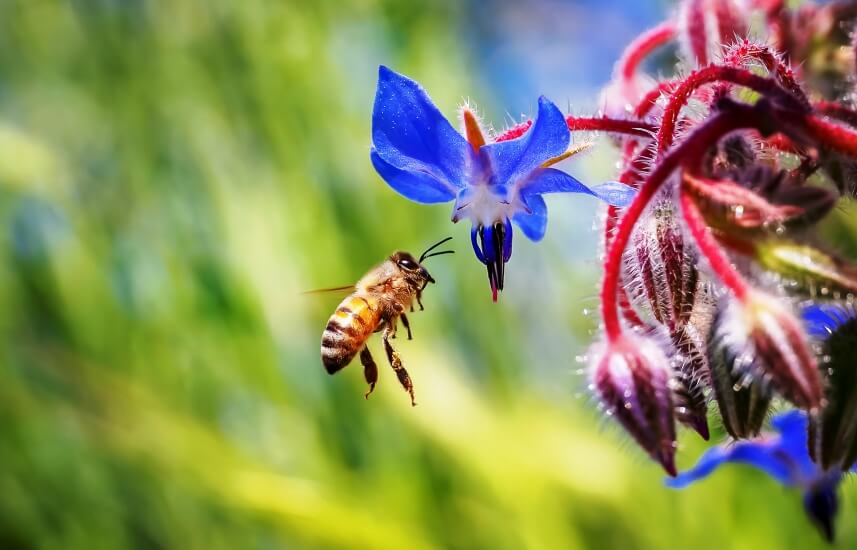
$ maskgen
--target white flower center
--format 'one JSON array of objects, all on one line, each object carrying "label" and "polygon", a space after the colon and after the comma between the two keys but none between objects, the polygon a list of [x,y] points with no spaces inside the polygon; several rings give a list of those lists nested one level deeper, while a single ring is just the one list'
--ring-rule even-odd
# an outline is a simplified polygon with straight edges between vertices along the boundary
[{"label": "white flower center", "polygon": [[515,213],[525,210],[524,206],[517,196],[510,197],[500,197],[491,191],[488,185],[476,185],[471,188],[470,195],[456,203],[452,221],[469,218],[475,226],[488,226],[512,217]]}]

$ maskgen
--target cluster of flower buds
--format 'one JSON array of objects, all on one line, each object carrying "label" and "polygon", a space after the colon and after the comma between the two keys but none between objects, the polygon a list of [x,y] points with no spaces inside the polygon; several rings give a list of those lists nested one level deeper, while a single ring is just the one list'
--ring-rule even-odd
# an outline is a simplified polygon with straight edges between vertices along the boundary
[{"label": "cluster of flower buds", "polygon": [[[602,333],[588,354],[591,386],[603,407],[655,461],[675,477],[676,426],[683,423],[708,440],[708,408],[716,409],[728,434],[736,440],[757,438],[773,406],[781,401],[805,412],[809,454],[824,479],[838,479],[857,463],[857,370],[852,361],[857,348],[857,315],[851,304],[857,292],[857,267],[827,250],[819,226],[828,223],[833,207],[852,201],[857,187],[857,111],[854,105],[857,58],[851,39],[857,18],[857,2],[835,2],[789,10],[783,1],[686,0],[672,19],[647,32],[629,45],[602,97],[604,112],[652,130],[650,137],[626,134],[614,138],[623,156],[619,181],[638,190],[630,206],[608,209],[604,225],[604,276],[601,289]],[[680,42],[682,60],[674,75],[660,80],[641,74],[640,64],[651,51],[672,41]],[[830,52],[831,64],[819,64],[818,51]]]},{"label": "cluster of flower buds", "polygon": [[[473,252],[487,270],[492,297],[496,302],[512,252],[513,222],[531,242],[543,239],[547,224],[546,193],[576,193],[596,197],[608,205],[604,223],[604,260],[601,293],[602,334],[589,353],[591,386],[603,407],[670,476],[675,476],[676,426],[683,424],[708,440],[710,410],[716,409],[730,437],[771,450],[762,433],[769,410],[781,400],[796,408],[801,420],[783,441],[792,442],[797,429],[807,432],[807,446],[784,445],[809,464],[793,484],[807,488],[807,511],[828,536],[832,536],[835,485],[857,460],[857,374],[850,357],[857,344],[857,317],[851,304],[857,291],[857,267],[829,252],[819,230],[834,209],[857,197],[857,79],[856,0],[842,0],[790,9],[784,0],[684,0],[673,18],[642,34],[626,48],[602,97],[602,114],[591,117],[566,116],[548,98],[539,98],[536,116],[497,135],[482,125],[470,104],[460,110],[461,131],[455,129],[417,82],[381,66],[373,115],[371,161],[382,178],[397,192],[416,203],[454,202],[452,221],[471,219]],[[571,146],[570,132],[599,131],[610,134],[621,153],[622,168],[616,181],[589,187],[555,166],[582,148]],[[673,75],[657,79],[639,69],[649,53],[675,40],[681,45],[681,60]]]}]

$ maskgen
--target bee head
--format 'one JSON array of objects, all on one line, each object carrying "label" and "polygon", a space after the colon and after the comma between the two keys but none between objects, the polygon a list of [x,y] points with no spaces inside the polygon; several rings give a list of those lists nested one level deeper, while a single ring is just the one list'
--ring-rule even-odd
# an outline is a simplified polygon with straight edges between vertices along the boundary
[{"label": "bee head", "polygon": [[433,256],[454,253],[452,250],[447,250],[431,252],[436,248],[452,239],[452,237],[448,237],[430,246],[427,250],[423,252],[418,261],[414,256],[407,252],[399,251],[393,254],[390,259],[400,270],[411,285],[420,290],[422,290],[427,284],[436,282],[430,274],[422,265],[425,260]]},{"label": "bee head", "polygon": [[425,286],[428,283],[435,283],[435,281],[429,273],[419,262],[414,256],[407,252],[399,251],[391,255],[390,259],[402,272],[407,280],[413,284],[413,286],[420,288]]}]

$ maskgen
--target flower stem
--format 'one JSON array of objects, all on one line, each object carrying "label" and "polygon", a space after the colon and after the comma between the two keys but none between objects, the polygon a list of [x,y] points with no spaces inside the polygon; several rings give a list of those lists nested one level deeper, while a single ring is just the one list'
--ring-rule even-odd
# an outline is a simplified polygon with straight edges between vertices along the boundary
[{"label": "flower stem", "polygon": [[639,137],[650,138],[657,129],[653,124],[638,120],[617,119],[606,117],[581,117],[567,116],[566,121],[570,131],[601,131],[613,133],[627,134]]},{"label": "flower stem", "polygon": [[792,94],[806,107],[811,106],[805,93],[798,83],[791,67],[787,64],[767,46],[744,40],[730,48],[723,60],[722,64],[727,66],[742,67],[754,59],[760,61],[781,86]]},{"label": "flower stem", "polygon": [[645,94],[634,109],[634,115],[640,119],[644,118],[655,105],[660,97],[665,94],[671,94],[680,81],[678,80],[671,80],[660,83],[654,88]]},{"label": "flower stem", "polygon": [[857,127],[857,111],[838,102],[830,101],[818,101],[813,106],[814,110],[818,113],[831,118],[844,122],[853,127]]},{"label": "flower stem", "polygon": [[680,188],[680,203],[683,217],[687,227],[697,246],[707,260],[712,270],[720,280],[733,294],[741,303],[745,300],[749,292],[749,288],[747,284],[731,263],[729,259],[710,231],[698,207],[686,188],[683,184]]},{"label": "flower stem", "polygon": [[782,88],[772,79],[759,76],[743,69],[718,65],[710,65],[692,73],[675,89],[669,102],[665,108],[657,139],[659,156],[669,149],[674,140],[676,123],[681,110],[696,89],[708,83],[724,81],[747,87],[773,99],[778,99],[795,108],[798,101],[792,95]]},{"label": "flower stem", "polygon": [[676,31],[673,21],[666,21],[642,33],[627,46],[616,66],[616,73],[622,80],[631,80],[635,74],[642,60],[652,52],[659,47],[666,44],[674,38]]},{"label": "flower stem", "polygon": [[838,124],[832,123],[808,114],[798,121],[790,120],[784,116],[783,120],[784,124],[794,125],[795,121],[801,123],[795,130],[809,135],[819,146],[829,148],[846,155],[857,158],[857,131],[845,127]]},{"label": "flower stem", "polygon": [[[570,115],[565,118],[570,131],[599,131],[630,135],[645,138],[652,138],[657,128],[652,124],[644,121],[628,119],[616,119],[608,117],[577,117]],[[515,139],[521,136],[529,129],[533,122],[532,120],[527,120],[509,128],[494,138],[494,143]]]},{"label": "flower stem", "polygon": [[686,4],[685,23],[687,38],[691,50],[699,65],[706,65],[708,62],[707,47],[708,43],[705,20],[706,16],[705,12],[706,6],[705,0],[688,0]]},{"label": "flower stem", "polygon": [[639,192],[619,222],[616,232],[608,249],[604,267],[604,276],[600,293],[602,316],[607,337],[612,342],[618,341],[622,331],[618,312],[617,291],[620,278],[623,253],[630,239],[634,227],[651,200],[657,193],[668,178],[680,164],[695,166],[708,148],[727,133],[744,128],[761,128],[763,120],[758,105],[750,106],[739,104],[731,104],[729,109],[717,113],[662,159],[641,186]]}]

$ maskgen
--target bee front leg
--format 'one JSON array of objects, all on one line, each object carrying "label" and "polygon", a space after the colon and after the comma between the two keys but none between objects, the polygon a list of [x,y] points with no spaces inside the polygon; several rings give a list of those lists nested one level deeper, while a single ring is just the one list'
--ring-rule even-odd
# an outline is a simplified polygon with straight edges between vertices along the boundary
[{"label": "bee front leg", "polygon": [[412,382],[406,370],[403,366],[399,354],[392,347],[390,343],[391,330],[389,326],[382,332],[382,339],[389,363],[395,372],[399,381],[403,387],[410,395],[412,406],[416,406]]},{"label": "bee front leg", "polygon": [[403,312],[400,316],[402,323],[406,329],[407,330],[408,340],[412,340],[412,335],[411,330],[408,319],[404,313]]},{"label": "bee front leg", "polygon": [[363,395],[367,400],[372,392],[373,392],[378,379],[378,372],[376,363],[375,363],[368,347],[364,347],[360,353],[360,360],[364,368],[364,377],[370,389]]},{"label": "bee front leg", "polygon": [[420,311],[424,310],[423,304],[421,302],[421,295],[422,291],[420,290],[416,292],[416,300],[419,306]]}]

